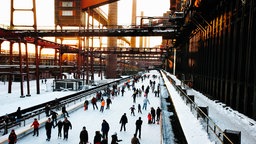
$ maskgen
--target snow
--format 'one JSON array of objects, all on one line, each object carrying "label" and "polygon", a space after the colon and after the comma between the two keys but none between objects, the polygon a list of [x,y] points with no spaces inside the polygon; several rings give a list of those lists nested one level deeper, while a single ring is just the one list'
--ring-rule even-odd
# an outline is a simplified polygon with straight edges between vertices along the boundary
[{"label": "snow", "polygon": [[[219,127],[220,127],[222,131],[226,130],[239,131],[241,132],[241,144],[255,144],[256,142],[256,121],[236,111],[222,103],[217,101],[211,100],[201,93],[193,89],[187,89],[187,94],[190,95],[194,95],[195,97],[195,103],[200,106],[208,106],[209,108],[209,116],[214,123]],[[174,76],[169,74],[175,81],[178,86],[181,82]],[[192,134],[194,133],[189,133]]]},{"label": "snow", "polygon": [[[168,86],[168,89],[169,93],[172,98],[173,103],[177,114],[179,118],[181,126],[183,130],[185,136],[187,140],[190,144],[198,144],[199,141],[197,140],[200,140],[200,143],[205,144],[213,143],[208,139],[208,136],[206,132],[204,131],[202,126],[200,123],[190,111],[189,107],[187,106],[186,105],[173,86],[169,82],[165,82],[167,88]],[[168,81],[166,77],[164,77],[164,81]]]},{"label": "snow", "polygon": [[[81,108],[74,112],[70,113],[70,117],[68,118],[72,124],[73,128],[69,132],[69,139],[66,141],[62,139],[58,139],[57,134],[57,128],[53,129],[52,134],[51,143],[79,143],[79,135],[81,130],[84,125],[89,133],[89,141],[92,142],[96,131],[101,131],[101,125],[103,118],[108,122],[110,126],[109,137],[109,143],[111,139],[111,135],[116,131],[118,135],[118,138],[123,140],[122,143],[130,143],[132,137],[135,132],[135,122],[140,116],[143,121],[142,128],[142,132],[140,142],[143,143],[160,143],[161,139],[160,132],[160,125],[155,124],[149,125],[147,123],[147,115],[150,110],[150,107],[154,107],[156,109],[160,104],[159,98],[154,97],[154,93],[150,92],[149,97],[150,104],[146,110],[142,110],[142,114],[137,114],[137,107],[138,103],[142,104],[144,97],[138,97],[135,104],[133,103],[132,95],[134,91],[126,89],[125,95],[122,97],[121,95],[112,99],[112,103],[109,110],[104,110],[103,114],[98,110],[93,110],[92,106],[90,103],[88,110],[84,111],[82,107],[84,101],[80,102]],[[1,111],[1,115],[12,112],[16,111],[18,106],[25,108],[33,105],[64,96],[75,92],[46,92],[46,85],[44,84],[41,85],[41,95],[36,95],[34,91],[31,90],[31,97],[20,98],[19,89],[19,83],[14,83],[13,87],[17,86],[17,89],[13,89],[13,93],[8,95],[6,91],[1,93],[1,103],[3,103],[0,107],[1,109],[5,109],[5,111]],[[19,143],[26,144],[31,144],[31,142],[39,144],[50,143],[46,141],[46,136],[45,129],[41,128],[39,131],[39,136],[34,138],[31,134],[23,138],[18,140]],[[126,132],[120,132],[120,126],[119,122],[121,117],[126,112],[128,119],[128,123],[126,126]],[[136,111],[135,116],[131,116],[129,108],[134,104],[135,105]],[[140,88],[142,84],[141,82],[135,85],[136,88]],[[143,82],[149,86],[149,79]],[[39,121],[41,122],[46,120],[46,118],[43,118]],[[33,81],[31,83],[31,89],[34,86]],[[100,108],[100,104],[101,103],[97,102],[98,108]],[[8,86],[6,85],[2,85],[1,83],[1,88]],[[46,83],[52,83],[49,79]],[[156,79],[156,84],[158,84],[158,79]],[[67,107],[68,110],[71,107]],[[17,133],[20,130],[16,130]],[[90,101],[91,97],[88,98]],[[10,107],[10,109],[7,108]],[[63,120],[63,118],[60,119]]]},{"label": "snow", "polygon": [[[66,141],[57,137],[57,128],[52,130],[52,137],[50,142],[46,142],[46,135],[44,127],[40,129],[38,137],[34,137],[30,134],[18,140],[18,143],[25,144],[38,143],[36,144],[53,143],[79,143],[79,135],[84,125],[89,133],[89,141],[93,142],[95,131],[100,131],[103,118],[110,124],[109,138],[111,141],[111,135],[115,132],[117,132],[118,138],[124,140],[120,143],[128,144],[130,141],[135,131],[135,122],[140,116],[143,120],[142,129],[142,133],[140,141],[143,144],[153,144],[162,143],[162,140],[167,138],[161,138],[162,131],[170,132],[171,130],[170,125],[164,125],[162,130],[161,125],[153,124],[147,124],[147,116],[150,107],[154,107],[155,109],[159,106],[161,106],[165,103],[158,98],[153,96],[155,95],[150,90],[149,97],[150,104],[147,110],[142,110],[142,114],[135,113],[135,116],[131,116],[129,108],[134,104],[136,109],[138,103],[142,104],[143,96],[137,98],[136,104],[133,103],[132,94],[132,90],[126,89],[125,95],[122,97],[121,95],[113,98],[109,110],[104,110],[103,114],[98,110],[93,110],[92,106],[90,103],[88,110],[84,111],[82,107],[83,106],[83,102],[67,107],[67,109],[71,109],[72,107],[81,106],[78,110],[71,113],[69,119],[73,127],[69,132],[69,139]],[[188,94],[194,94],[196,103],[203,106],[209,106],[209,115],[218,126],[223,130],[228,129],[241,131],[242,136],[242,144],[253,144],[256,140],[256,134],[255,121],[230,108],[224,107],[222,103],[218,103],[209,99],[199,92],[189,88]],[[0,82],[0,99],[1,103],[0,108],[1,109],[0,114],[3,115],[16,111],[19,106],[23,109],[35,105],[71,94],[76,92],[69,91],[63,92],[52,92],[51,89],[52,80],[48,79],[46,84],[41,84],[40,88],[41,88],[40,94],[36,94],[35,80],[30,82],[31,97],[20,98],[20,83],[13,82],[11,95],[7,93],[8,83]],[[179,96],[179,95],[170,83],[165,82],[168,90],[161,90],[164,98],[168,92],[171,96],[173,101],[185,135],[189,144],[198,144],[200,143],[205,144],[214,143],[208,136],[199,120],[191,113],[189,108]],[[126,132],[120,132],[120,126],[119,121],[124,112],[126,113],[128,118],[128,123],[126,126]],[[163,111],[162,122],[166,124],[165,122],[168,121],[168,115],[171,115],[167,111]],[[149,79],[146,79],[146,81],[140,82],[135,85],[136,88],[140,88],[143,83],[145,86],[149,85]],[[17,133],[29,128],[30,125],[16,129]],[[161,75],[156,71],[150,71],[150,74]],[[181,82],[172,75],[170,75],[177,83]],[[154,79],[158,85],[159,81],[162,85],[162,80]],[[8,136],[8,134],[0,137],[0,141]],[[24,92],[26,96],[26,84],[24,81]],[[40,119],[40,122],[45,121],[46,117]],[[95,75],[95,79],[101,79]],[[100,103],[96,104],[100,107]],[[153,81],[152,77],[149,78]]]}]

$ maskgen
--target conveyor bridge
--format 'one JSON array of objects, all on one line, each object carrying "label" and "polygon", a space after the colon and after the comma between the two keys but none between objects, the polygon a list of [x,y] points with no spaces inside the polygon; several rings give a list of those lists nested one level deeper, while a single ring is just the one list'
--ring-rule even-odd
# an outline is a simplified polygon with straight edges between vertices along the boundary
[{"label": "conveyor bridge", "polygon": [[77,37],[98,36],[116,37],[135,36],[159,36],[170,37],[175,36],[175,32],[178,31],[173,27],[148,27],[144,28],[123,28],[103,29],[69,29],[55,30],[51,29],[45,30],[46,29],[30,30],[8,30],[0,29],[0,38],[8,40],[9,39],[11,39],[23,37]]}]

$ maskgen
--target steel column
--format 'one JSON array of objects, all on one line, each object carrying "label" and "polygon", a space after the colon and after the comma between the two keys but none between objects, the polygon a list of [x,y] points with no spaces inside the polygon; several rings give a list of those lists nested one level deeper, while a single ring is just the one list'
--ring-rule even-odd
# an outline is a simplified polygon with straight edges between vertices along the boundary
[{"label": "steel column", "polygon": [[[13,74],[12,75],[13,71],[13,68],[11,67],[9,72],[10,72],[8,75],[8,93],[11,93],[12,92],[12,88]],[[10,51],[9,56],[9,64],[12,65],[13,63],[13,44],[15,43],[11,42],[10,43],[9,47],[10,45],[10,49],[9,53]]]},{"label": "steel column", "polygon": [[24,98],[25,96],[24,97],[23,83],[24,80],[22,79],[24,79],[23,74],[23,67],[22,69],[23,63],[22,53],[21,46],[21,40],[18,41],[19,56],[19,65],[20,79],[20,91],[21,93],[20,98]]},{"label": "steel column", "polygon": [[37,38],[35,38],[35,61],[36,65],[35,63],[36,67],[36,73],[35,71],[36,82],[36,93],[39,94],[40,94],[40,81],[39,66],[39,60],[40,62],[38,51],[38,47]]},{"label": "steel column", "polygon": [[26,41],[25,44],[25,52],[26,56],[24,57],[26,57],[25,61],[26,65],[26,70],[25,68],[26,72],[26,77],[27,79],[26,78],[27,84],[27,95],[25,95],[29,97],[30,95],[31,97],[30,92],[30,76],[29,72],[28,57],[28,45]]}]

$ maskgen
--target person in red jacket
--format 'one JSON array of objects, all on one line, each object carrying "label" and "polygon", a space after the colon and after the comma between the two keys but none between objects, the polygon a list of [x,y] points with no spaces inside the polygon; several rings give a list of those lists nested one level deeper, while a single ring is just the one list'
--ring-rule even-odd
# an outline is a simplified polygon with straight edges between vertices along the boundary
[{"label": "person in red jacket", "polygon": [[149,112],[147,118],[148,116],[148,124],[151,124],[152,120],[151,122],[152,117],[150,113]]},{"label": "person in red jacket", "polygon": [[33,124],[32,122],[31,128],[33,126],[34,127],[33,136],[37,135],[38,137],[39,133],[39,130],[38,132],[39,128],[39,124],[40,125],[37,119],[35,117]]},{"label": "person in red jacket", "polygon": [[94,96],[91,100],[92,106],[93,104],[93,110],[95,110],[95,106],[97,110],[98,108],[97,104],[97,100]]},{"label": "person in red jacket", "polygon": [[10,142],[7,144],[15,144],[17,141],[17,136],[14,130],[12,130],[8,138],[8,142]]}]

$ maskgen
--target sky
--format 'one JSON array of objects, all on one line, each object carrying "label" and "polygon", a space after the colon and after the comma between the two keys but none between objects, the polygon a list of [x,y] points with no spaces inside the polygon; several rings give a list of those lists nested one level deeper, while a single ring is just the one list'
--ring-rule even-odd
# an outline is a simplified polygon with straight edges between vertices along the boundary
[{"label": "sky", "polygon": [[[57,138],[57,130],[53,129],[51,142],[58,143],[77,143],[79,134],[83,126],[86,126],[89,133],[89,141],[92,142],[95,130],[100,130],[100,126],[103,119],[106,119],[109,123],[111,128],[109,133],[110,135],[117,131],[118,138],[123,140],[123,143],[130,143],[130,140],[135,130],[134,124],[136,119],[141,115],[143,122],[141,143],[145,144],[160,143],[160,125],[147,125],[147,116],[148,110],[142,110],[143,114],[139,114],[135,113],[135,116],[131,116],[129,109],[133,104],[131,94],[132,96],[132,91],[126,90],[124,97],[119,96],[112,99],[112,103],[110,106],[110,110],[105,110],[102,114],[97,110],[94,111],[91,104],[87,112],[81,108],[70,114],[69,119],[73,125],[73,129],[69,131],[70,137],[67,142]],[[223,130],[227,129],[232,130],[241,131],[241,144],[253,144],[256,140],[256,122],[240,113],[227,107],[223,107],[224,104],[213,101],[207,98],[199,92],[189,88],[187,93],[195,95],[195,101],[198,105],[205,106],[209,106],[209,115],[216,124]],[[201,122],[190,112],[190,108],[186,105],[172,85],[168,82],[164,82],[161,80],[156,79],[156,84],[160,83],[162,100],[168,95],[167,91],[170,93],[183,129],[184,133],[187,138],[189,144],[214,144],[213,140],[209,137],[205,131]],[[13,83],[13,92],[10,94],[7,93],[7,83],[0,82],[0,99],[1,103],[0,108],[1,109],[0,114],[3,115],[11,112],[16,111],[17,107],[25,108],[43,102],[64,96],[75,92],[51,92],[51,85],[52,81],[49,79],[46,84],[41,84],[41,94],[37,95],[35,91],[35,81],[31,81],[31,97],[20,98],[19,83]],[[19,143],[28,144],[32,141],[38,144],[48,143],[45,141],[46,137],[44,128],[42,128],[39,133],[39,137],[33,137],[31,134],[19,140]],[[128,117],[127,132],[122,132],[119,131],[120,126],[119,121],[123,112],[126,112]],[[154,97],[154,95],[150,90],[149,97],[150,105],[147,107],[156,107],[161,105],[159,98]],[[137,83],[135,87],[141,87],[142,84],[147,85],[149,80],[148,78],[146,81]],[[76,103],[76,105],[71,105],[66,109],[70,109],[83,104],[83,100],[81,103]],[[180,82],[174,75],[168,74],[179,84]],[[168,117],[168,111],[167,113],[163,107],[163,117]],[[150,75],[154,74],[159,75],[158,71],[150,71]],[[15,131],[19,132],[30,127],[23,127]],[[141,103],[143,98],[139,97],[136,104]],[[1,136],[0,140],[4,139],[6,136]],[[167,90],[162,87],[165,83]],[[98,77],[95,74],[96,82]],[[40,120],[45,121],[45,117]],[[165,130],[168,126],[164,126]]]},{"label": "sky", "polygon": [[[54,26],[54,0],[36,0],[37,20],[38,29],[45,27]],[[144,13],[144,16],[162,16],[165,12],[169,10],[170,4],[169,5],[169,0],[162,0],[158,1],[152,0],[137,0],[137,16],[141,16],[141,11],[145,12]],[[131,25],[131,17],[132,11],[131,13],[132,5],[132,0],[119,0],[118,3],[118,25],[123,25],[127,26]],[[1,0],[0,7],[0,27],[6,26],[10,24],[10,0]],[[33,13],[31,12],[17,12],[15,13],[14,14],[14,24],[19,25],[33,25]],[[30,0],[14,0],[14,7],[17,8],[28,8],[26,9],[32,8],[32,1]],[[150,47],[156,46],[161,44],[161,37],[152,37],[150,41]],[[101,8],[105,11],[106,11],[108,6],[102,6]],[[138,23],[137,23],[139,26],[139,20],[138,18]]]},{"label": "sky", "polygon": [[[162,16],[165,12],[169,10],[170,4],[169,5],[169,0],[161,0],[156,2],[155,0],[137,0],[137,16],[141,16],[141,11],[143,11],[145,16]],[[36,0],[36,5],[37,14],[38,26],[49,26],[54,25],[54,0]],[[131,23],[131,17],[132,11],[131,13],[132,5],[132,0],[119,0],[118,3],[118,23],[121,25],[130,25]],[[0,24],[2,24],[9,25],[10,21],[10,0],[1,0],[0,11],[1,15],[0,16]],[[32,24],[33,17],[31,12],[26,12],[22,14],[18,11],[17,17],[17,19],[15,14],[15,19],[17,24],[23,23],[24,24]],[[28,8],[26,9],[32,8],[32,1],[30,0],[14,0],[14,7],[17,8]],[[101,7],[105,12],[108,6],[105,6]],[[26,19],[26,21],[23,20]]]}]

